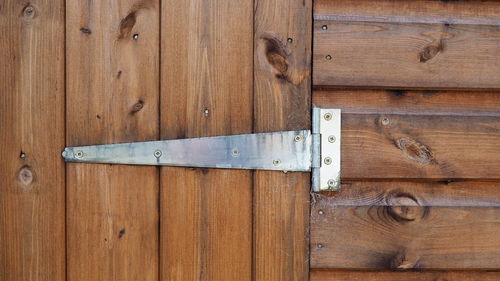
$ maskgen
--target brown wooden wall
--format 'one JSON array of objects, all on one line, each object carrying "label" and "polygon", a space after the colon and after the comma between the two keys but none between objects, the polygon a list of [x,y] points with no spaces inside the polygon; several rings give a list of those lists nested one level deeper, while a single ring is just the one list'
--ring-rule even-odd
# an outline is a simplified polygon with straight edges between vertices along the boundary
[{"label": "brown wooden wall", "polygon": [[321,107],[342,108],[342,190],[336,193],[316,195],[311,212],[311,281],[351,280],[500,280],[500,274],[500,106],[500,1],[393,1],[345,0],[339,1],[315,0],[314,7],[313,75],[313,105]]}]

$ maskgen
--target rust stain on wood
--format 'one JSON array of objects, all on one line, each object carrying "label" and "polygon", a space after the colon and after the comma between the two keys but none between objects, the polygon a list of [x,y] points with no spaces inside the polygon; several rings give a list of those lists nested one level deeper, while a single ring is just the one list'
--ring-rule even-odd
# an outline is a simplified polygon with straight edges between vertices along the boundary
[{"label": "rust stain on wood", "polygon": [[416,161],[422,164],[433,164],[438,163],[434,157],[432,150],[427,146],[415,140],[408,137],[402,137],[394,140],[395,146],[402,151],[404,155],[408,158]]}]

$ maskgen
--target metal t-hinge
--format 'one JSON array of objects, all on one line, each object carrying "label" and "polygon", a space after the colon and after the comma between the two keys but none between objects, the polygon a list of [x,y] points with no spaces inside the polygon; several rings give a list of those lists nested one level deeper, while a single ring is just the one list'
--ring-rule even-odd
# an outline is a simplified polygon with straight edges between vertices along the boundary
[{"label": "metal t-hinge", "polygon": [[313,108],[312,130],[301,130],[251,134],[153,141],[72,147],[66,147],[62,154],[66,162],[80,162],[138,165],[175,166],[219,168],[270,170],[293,171],[310,171],[312,175],[312,191],[333,190],[338,190],[340,186],[341,142],[341,109]]}]

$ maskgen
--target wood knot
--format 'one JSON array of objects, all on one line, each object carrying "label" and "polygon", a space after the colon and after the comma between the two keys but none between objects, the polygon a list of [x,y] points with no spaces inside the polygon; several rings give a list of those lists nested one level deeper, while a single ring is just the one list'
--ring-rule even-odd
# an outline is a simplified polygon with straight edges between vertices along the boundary
[{"label": "wood knot", "polygon": [[134,105],[131,111],[132,115],[133,114],[137,112],[138,112],[143,109],[144,105],[144,101],[140,100],[135,104]]},{"label": "wood knot", "polygon": [[92,32],[89,28],[85,27],[81,27],[83,28],[80,28],[80,31],[86,35],[90,35]]},{"label": "wood knot", "polygon": [[430,211],[429,207],[422,207],[414,196],[408,193],[395,191],[396,192],[389,193],[386,198],[387,204],[387,214],[390,218],[399,223],[405,223],[423,219],[427,217]]},{"label": "wood knot", "polygon": [[444,50],[444,45],[443,40],[439,40],[438,44],[436,45],[430,45],[425,47],[419,54],[419,59],[421,63],[424,63],[430,60],[436,56],[436,55]]},{"label": "wood knot", "polygon": [[397,253],[392,259],[390,263],[390,267],[394,269],[408,269],[417,268],[419,267],[418,263],[418,259],[416,257],[412,257],[406,253],[406,250],[402,250]]},{"label": "wood knot", "polygon": [[120,31],[120,33],[118,39],[122,39],[126,37],[130,36],[132,30],[136,22],[136,11],[132,11],[134,12],[130,12],[126,17],[121,20],[119,29]]},{"label": "wood knot", "polygon": [[122,238],[125,234],[125,229],[124,228],[120,230],[118,236],[118,238]]},{"label": "wood knot", "polygon": [[31,185],[31,184],[34,180],[34,174],[31,167],[27,165],[23,165],[25,166],[22,166],[18,173],[18,179],[25,189],[26,188]]},{"label": "wood knot", "polygon": [[23,9],[22,13],[22,17],[26,19],[33,19],[35,17],[36,13],[35,7],[30,4],[27,4]]},{"label": "wood knot", "polygon": [[407,138],[400,138],[394,141],[397,148],[401,150],[405,156],[422,164],[428,164],[436,162],[434,158],[433,154],[430,148],[429,148],[423,144],[417,142],[417,141]]},{"label": "wood knot", "polygon": [[284,44],[278,39],[274,37],[267,37],[269,38],[264,38],[266,43],[266,49],[265,50],[267,59],[270,65],[278,72],[277,77],[279,76],[281,79],[285,79],[287,74],[288,68],[289,66],[287,58],[289,54],[289,52]]}]

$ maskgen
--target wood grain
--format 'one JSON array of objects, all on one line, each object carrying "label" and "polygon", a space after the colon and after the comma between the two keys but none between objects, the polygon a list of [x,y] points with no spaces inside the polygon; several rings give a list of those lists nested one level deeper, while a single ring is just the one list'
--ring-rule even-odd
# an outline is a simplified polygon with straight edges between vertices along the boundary
[{"label": "wood grain", "polygon": [[311,268],[375,268],[408,269],[441,268],[446,269],[487,268],[500,268],[500,207],[437,207],[421,206],[410,196],[402,196],[398,198],[388,198],[399,200],[396,206],[332,206],[327,208],[320,197],[313,207],[311,221]]},{"label": "wood grain", "polygon": [[[500,25],[482,25],[439,23],[400,23],[376,21],[317,21],[314,25],[314,61],[313,81],[314,85],[381,87],[427,88],[500,88],[500,55]],[[323,26],[328,26],[325,31]]]},{"label": "wood grain", "polygon": [[363,281],[367,280],[376,281],[435,281],[441,280],[454,281],[496,281],[500,279],[500,271],[417,271],[405,272],[383,271],[341,271],[313,270],[311,273],[311,281]]},{"label": "wood grain", "polygon": [[381,0],[376,1],[366,0],[339,0],[335,1],[327,0],[316,0],[314,3],[314,19],[319,21],[323,20],[338,21],[357,21],[380,22],[391,22],[410,23],[414,22],[425,23],[473,24],[490,25],[500,25],[500,20],[498,16],[500,12],[500,3],[497,1],[470,1],[466,0],[452,1],[417,0],[405,1]]},{"label": "wood grain", "polygon": [[65,281],[65,211],[64,164],[60,156],[64,144],[64,1],[35,0],[30,2],[7,0],[0,3],[0,86],[0,156],[0,280],[33,281],[44,280]]},{"label": "wood grain", "polygon": [[[252,129],[252,38],[253,16],[252,1],[202,1],[198,0],[182,1],[167,0],[162,3],[161,114],[161,125],[162,139],[185,138],[191,137],[250,133]],[[252,199],[251,172],[238,170],[196,169],[166,167],[161,169],[161,281],[220,280],[252,280]]]},{"label": "wood grain", "polygon": [[[342,170],[344,179],[395,178],[428,179],[438,180],[445,179],[498,179],[500,167],[500,116],[494,107],[499,103],[496,93],[471,94],[450,92],[425,93],[392,91],[359,91],[352,93],[348,91],[335,91],[330,94],[320,93],[321,98],[315,99],[316,106],[328,106],[335,104],[337,108],[346,109],[342,115]],[[446,100],[450,105],[442,105]]]},{"label": "wood grain", "polygon": [[424,182],[384,181],[375,181],[364,182],[356,181],[343,181],[341,185],[341,192],[335,192],[316,194],[315,198],[321,197],[321,201],[327,209],[330,206],[394,206],[404,202],[420,206],[447,206],[452,207],[467,206],[490,207],[500,207],[500,183],[497,181],[488,182],[474,181],[458,181]]},{"label": "wood grain", "polygon": [[[261,132],[310,128],[311,82],[311,53],[312,1],[260,0],[255,2],[254,53],[254,131]],[[308,240],[310,175],[306,173],[292,173],[284,174],[280,172],[255,171],[254,179],[254,280],[260,281],[269,280],[308,280]]]},{"label": "wood grain", "polygon": [[[158,98],[159,72],[159,5],[157,1],[137,2],[131,1],[109,2],[66,1],[67,73],[67,142],[68,146],[154,140],[159,136]],[[158,280],[158,187],[158,170],[154,167],[140,167],[117,165],[79,164],[67,164],[67,187],[68,279],[73,280]]]}]

